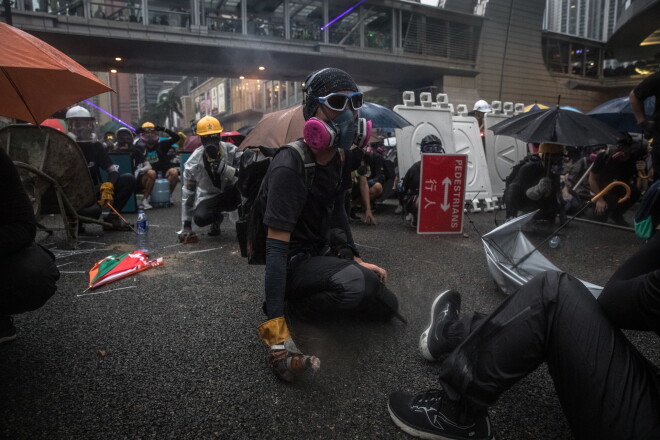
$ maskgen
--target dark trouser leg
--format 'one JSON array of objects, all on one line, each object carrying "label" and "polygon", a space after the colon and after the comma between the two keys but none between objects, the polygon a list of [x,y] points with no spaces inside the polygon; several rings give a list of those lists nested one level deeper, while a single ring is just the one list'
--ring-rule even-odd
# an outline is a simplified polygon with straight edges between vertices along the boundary
[{"label": "dark trouser leg", "polygon": [[506,218],[515,217],[517,216],[518,212],[524,204],[525,198],[524,190],[519,184],[515,183],[510,183],[506,188],[504,192],[503,197],[506,208]]},{"label": "dark trouser leg", "polygon": [[130,198],[136,190],[136,178],[131,174],[128,173],[120,175],[120,176],[115,185],[114,192],[114,196],[113,207],[120,213]]},{"label": "dark trouser leg", "polygon": [[476,406],[492,405],[500,394],[535,369],[543,362],[547,362],[563,409],[576,438],[621,439],[660,438],[660,380],[655,369],[626,339],[620,331],[612,326],[591,294],[579,281],[565,274],[550,271],[534,278],[509,298],[491,314],[484,318],[461,345],[442,364],[440,382],[451,397],[457,399],[462,398]]},{"label": "dark trouser leg", "polygon": [[598,299],[599,303],[612,323],[622,329],[647,330],[654,331],[660,335],[660,234],[655,234],[649,241],[624,263],[620,267],[609,280]]},{"label": "dark trouser leg", "polygon": [[235,187],[226,192],[204,200],[198,204],[194,211],[193,220],[197,226],[202,227],[210,225],[210,224],[223,218],[223,212],[228,212],[237,209],[240,203],[240,195]]},{"label": "dark trouser leg", "polygon": [[0,301],[0,315],[16,314],[38,309],[53,295],[57,288],[56,283],[60,275],[55,263],[53,255],[35,243],[28,247],[23,249],[7,258],[0,259]]},{"label": "dark trouser leg", "polygon": [[363,315],[375,319],[387,320],[393,317],[398,308],[398,301],[395,295],[384,285],[380,282],[376,274],[352,261],[333,257],[312,257],[295,265],[291,268],[288,278],[286,299],[297,315],[309,319],[319,319],[357,314]]}]

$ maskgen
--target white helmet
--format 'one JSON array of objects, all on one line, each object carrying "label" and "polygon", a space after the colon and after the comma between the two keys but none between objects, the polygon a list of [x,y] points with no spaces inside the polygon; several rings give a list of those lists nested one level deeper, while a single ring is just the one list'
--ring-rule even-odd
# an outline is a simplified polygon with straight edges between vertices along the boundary
[{"label": "white helmet", "polygon": [[74,118],[90,118],[92,117],[89,111],[83,107],[81,106],[74,106],[67,110],[65,118],[67,119]]},{"label": "white helmet", "polygon": [[490,104],[484,100],[478,100],[474,105],[473,111],[478,111],[484,113],[488,113],[492,112],[492,108]]},{"label": "white helmet", "polygon": [[91,115],[89,111],[83,107],[79,106],[74,106],[68,110],[65,117],[68,125],[69,135],[78,142],[88,142],[93,141],[94,137],[95,120]]}]

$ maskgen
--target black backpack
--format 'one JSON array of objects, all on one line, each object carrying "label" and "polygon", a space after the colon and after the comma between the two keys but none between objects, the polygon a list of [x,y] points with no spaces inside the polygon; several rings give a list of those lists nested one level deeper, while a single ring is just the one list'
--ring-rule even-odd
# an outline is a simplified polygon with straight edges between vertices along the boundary
[{"label": "black backpack", "polygon": [[239,213],[239,219],[236,223],[237,236],[242,256],[248,258],[248,264],[255,265],[265,265],[267,228],[263,223],[263,216],[264,208],[261,196],[263,189],[263,181],[270,164],[277,153],[285,148],[290,148],[297,152],[301,159],[305,174],[305,185],[308,191],[312,188],[315,170],[315,162],[308,147],[301,141],[296,141],[276,149],[264,147],[248,147],[243,153],[240,159],[237,187],[242,199],[241,204],[238,209]]}]

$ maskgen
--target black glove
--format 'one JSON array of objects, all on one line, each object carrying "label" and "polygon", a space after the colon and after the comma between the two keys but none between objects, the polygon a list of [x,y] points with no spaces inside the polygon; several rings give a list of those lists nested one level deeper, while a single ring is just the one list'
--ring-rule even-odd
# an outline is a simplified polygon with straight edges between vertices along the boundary
[{"label": "black glove", "polygon": [[658,127],[656,123],[653,121],[650,121],[646,120],[639,124],[639,126],[643,129],[643,133],[645,137],[650,138],[656,136],[658,131]]},{"label": "black glove", "polygon": [[155,129],[155,131],[165,131],[165,128],[161,126],[156,126]]}]

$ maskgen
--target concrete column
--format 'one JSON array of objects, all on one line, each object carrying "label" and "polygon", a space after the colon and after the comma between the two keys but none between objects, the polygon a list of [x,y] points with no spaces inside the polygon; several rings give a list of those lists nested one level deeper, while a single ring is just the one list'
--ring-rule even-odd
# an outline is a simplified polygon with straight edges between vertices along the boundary
[{"label": "concrete column", "polygon": [[142,0],[141,2],[142,6],[142,10],[143,22],[144,26],[149,24],[148,0]]},{"label": "concrete column", "polygon": [[247,35],[248,31],[247,26],[248,21],[247,12],[247,0],[241,0],[241,17],[242,27],[241,25],[243,35]]},{"label": "concrete column", "polygon": [[[329,20],[329,0],[323,0],[323,25],[325,25]],[[329,43],[329,31],[326,27],[323,31],[323,35],[322,39],[323,43]]]},{"label": "concrete column", "polygon": [[287,41],[291,39],[291,28],[290,13],[290,9],[289,0],[284,0],[283,5],[283,9],[284,31],[284,37]]}]

